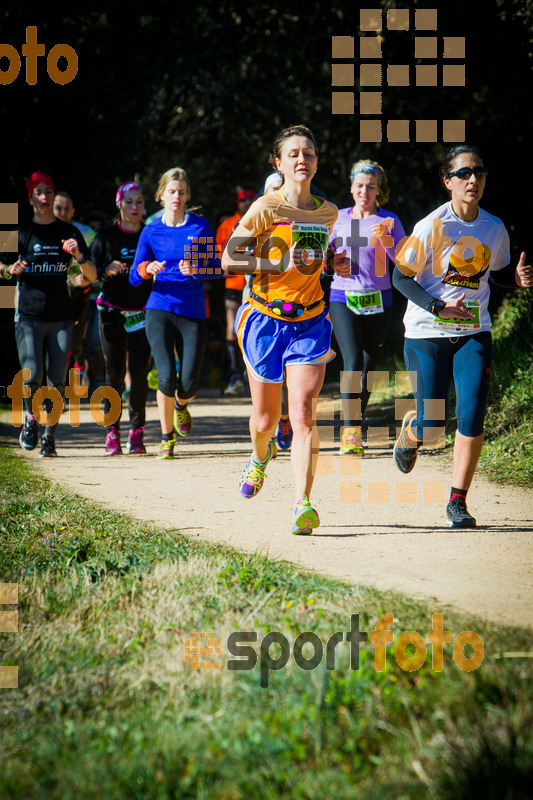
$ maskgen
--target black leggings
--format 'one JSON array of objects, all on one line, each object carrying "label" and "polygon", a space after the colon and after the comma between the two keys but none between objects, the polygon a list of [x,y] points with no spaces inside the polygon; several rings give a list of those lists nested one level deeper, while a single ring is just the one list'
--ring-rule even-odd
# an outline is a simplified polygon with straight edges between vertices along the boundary
[{"label": "black leggings", "polygon": [[379,352],[386,339],[391,323],[392,307],[386,307],[382,313],[367,315],[357,315],[350,310],[344,302],[330,302],[330,315],[334,331],[343,359],[343,368],[345,372],[362,372],[362,379],[360,383],[357,375],[344,377],[343,385],[352,390],[348,392],[341,390],[342,412],[345,427],[359,424],[367,406],[370,395],[367,385],[369,372],[375,370],[378,362]]},{"label": "black leggings", "polygon": [[[206,319],[181,316],[174,313],[155,309],[146,309],[146,331],[158,373],[158,390],[165,395],[173,398],[177,388],[178,397],[185,400],[194,397],[197,391],[208,336]],[[180,361],[179,380],[176,379],[175,349]]]},{"label": "black leggings", "polygon": [[[129,413],[130,425],[134,430],[144,426],[146,413],[146,405],[148,393],[147,375],[149,370],[150,348],[144,328],[127,334],[124,325],[124,316],[117,310],[105,307],[99,312],[98,325],[105,360],[106,384],[116,390],[120,397],[124,390],[124,383],[127,365],[131,376],[131,389],[129,395]],[[120,427],[120,418],[115,423],[115,427]],[[110,409],[105,407],[106,412]]]},{"label": "black leggings", "polygon": [[[72,333],[73,325],[72,321],[51,322],[19,320],[16,324],[16,337],[18,354],[21,367],[30,369],[30,378],[24,382],[30,387],[30,396],[24,400],[28,415],[33,415],[32,406],[33,398],[36,392],[42,385],[46,366],[47,383],[57,389],[64,400],[65,388],[71,352]],[[54,435],[57,425],[45,427],[45,434]],[[45,400],[44,404],[47,412],[51,411],[52,404],[51,400]]]},{"label": "black leggings", "polygon": [[86,351],[85,346],[85,340],[89,315],[90,305],[90,292],[79,293],[81,294],[74,293],[70,296],[74,313],[74,324],[72,340],[72,356],[73,364],[85,368]]}]

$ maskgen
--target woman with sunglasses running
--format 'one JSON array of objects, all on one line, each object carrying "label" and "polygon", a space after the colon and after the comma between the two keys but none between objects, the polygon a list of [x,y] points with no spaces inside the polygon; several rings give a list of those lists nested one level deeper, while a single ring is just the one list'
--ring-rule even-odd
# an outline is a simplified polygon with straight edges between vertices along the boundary
[{"label": "woman with sunglasses running", "polygon": [[457,528],[473,528],[477,521],[467,510],[466,499],[482,448],[484,420],[490,381],[491,339],[488,303],[490,292],[488,277],[500,286],[533,286],[533,269],[525,264],[526,254],[522,253],[516,269],[510,264],[509,237],[502,221],[478,207],[485,187],[487,170],[477,149],[468,145],[458,145],[449,150],[441,166],[441,177],[451,199],[419,222],[397,257],[393,283],[409,300],[405,316],[405,359],[407,367],[417,382],[413,387],[417,410],[406,413],[394,451],[396,466],[404,473],[409,473],[415,465],[418,447],[423,443],[436,442],[446,423],[449,383],[452,376],[455,385],[457,429],[455,437],[451,494],[446,510],[447,526]]},{"label": "woman with sunglasses running", "polygon": [[[250,424],[253,452],[241,475],[239,492],[246,499],[254,497],[262,488],[267,464],[276,453],[274,437],[281,411],[281,389],[285,372],[289,398],[289,416],[293,431],[291,457],[295,480],[296,496],[295,518],[292,533],[309,535],[319,524],[319,518],[309,499],[313,481],[313,449],[317,444],[313,416],[313,403],[323,384],[326,363],[335,355],[330,347],[331,325],[320,285],[320,275],[329,237],[338,212],[333,204],[311,194],[311,182],[317,170],[316,146],[312,132],[304,126],[293,126],[282,131],[276,139],[270,161],[283,177],[281,188],[266,194],[253,203],[240,222],[229,241],[223,257],[223,267],[230,270],[249,260],[247,252],[240,255],[236,247],[244,248],[255,238],[255,274],[251,295],[239,310],[236,321],[236,331],[248,373],[253,407]],[[349,274],[349,261],[342,252],[334,256],[335,268],[343,274]],[[268,257],[277,245],[278,260],[274,266]]]},{"label": "woman with sunglasses running", "polygon": [[[97,300],[99,331],[105,360],[106,382],[122,396],[127,367],[131,377],[131,390],[129,394],[129,410],[130,428],[126,449],[128,454],[142,454],[146,453],[143,439],[148,391],[147,377],[151,352],[146,335],[144,310],[152,287],[152,280],[147,280],[134,287],[130,284],[129,278],[143,226],[144,196],[140,185],[134,182],[126,182],[119,187],[116,194],[116,203],[119,213],[117,223],[99,232],[91,245],[91,257],[98,270],[98,276],[102,283],[102,291]],[[107,429],[105,451],[108,456],[121,455],[120,417]]]}]

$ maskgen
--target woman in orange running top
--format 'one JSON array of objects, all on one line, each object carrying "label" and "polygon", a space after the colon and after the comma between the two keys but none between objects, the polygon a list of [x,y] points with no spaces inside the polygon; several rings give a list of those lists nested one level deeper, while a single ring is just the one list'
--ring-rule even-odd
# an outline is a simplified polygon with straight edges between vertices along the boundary
[{"label": "woman in orange running top", "polygon": [[[320,278],[329,236],[337,217],[337,208],[332,203],[311,194],[310,186],[317,169],[317,153],[313,134],[305,126],[293,126],[282,131],[276,139],[270,161],[284,178],[280,189],[268,193],[254,202],[237,227],[229,241],[222,260],[225,271],[248,265],[246,270],[255,274],[251,294],[237,314],[236,331],[248,372],[253,408],[250,424],[253,452],[241,475],[240,491],[244,498],[253,498],[262,489],[266,465],[276,453],[276,444],[272,439],[280,417],[282,384],[285,372],[289,397],[289,416],[293,431],[291,457],[295,479],[296,497],[295,517],[292,533],[309,535],[319,524],[319,518],[309,499],[313,481],[312,448],[318,444],[313,422],[312,405],[323,384],[326,363],[336,355],[330,348],[331,324],[320,285]],[[335,271],[348,276],[350,264],[344,251],[333,257]],[[253,239],[258,259],[235,249],[246,247]],[[277,245],[277,257],[270,260]]]}]

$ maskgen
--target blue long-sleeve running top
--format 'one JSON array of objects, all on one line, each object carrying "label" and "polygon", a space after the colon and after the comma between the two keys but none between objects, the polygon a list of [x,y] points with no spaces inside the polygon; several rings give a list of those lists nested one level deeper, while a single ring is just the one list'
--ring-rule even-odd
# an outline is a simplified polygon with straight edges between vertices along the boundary
[{"label": "blue long-sleeve running top", "polygon": [[[217,254],[214,234],[207,220],[188,211],[184,223],[175,227],[165,225],[160,219],[144,227],[140,237],[132,270],[129,275],[130,283],[135,286],[144,281],[137,269],[138,265],[146,261],[166,262],[164,269],[154,278],[152,291],[146,305],[146,309],[158,309],[193,318],[206,318],[203,281],[224,277]],[[180,260],[191,260],[191,254],[196,243],[200,254],[211,251],[214,255],[205,260],[200,256],[201,262],[205,263],[207,268],[205,273],[192,276],[183,275],[179,268]]]}]

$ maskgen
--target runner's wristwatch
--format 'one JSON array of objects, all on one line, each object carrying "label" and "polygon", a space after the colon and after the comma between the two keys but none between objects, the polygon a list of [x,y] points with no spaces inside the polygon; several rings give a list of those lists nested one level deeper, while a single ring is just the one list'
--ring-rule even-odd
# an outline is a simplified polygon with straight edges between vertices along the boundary
[{"label": "runner's wristwatch", "polygon": [[434,316],[438,316],[440,311],[444,308],[446,307],[446,302],[443,301],[438,299],[435,299],[431,305],[429,310]]}]

